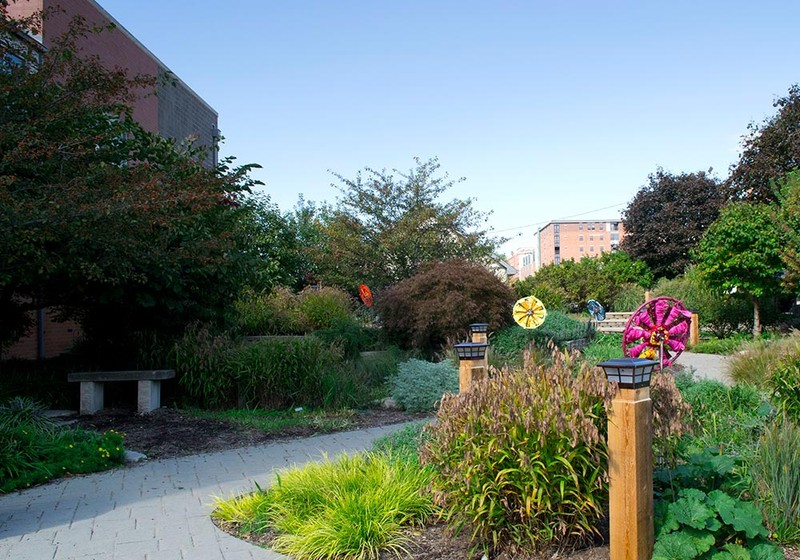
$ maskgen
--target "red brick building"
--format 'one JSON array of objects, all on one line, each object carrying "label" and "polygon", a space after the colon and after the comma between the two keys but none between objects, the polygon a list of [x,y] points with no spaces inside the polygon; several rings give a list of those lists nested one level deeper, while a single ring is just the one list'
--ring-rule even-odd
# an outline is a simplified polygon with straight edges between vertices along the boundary
[{"label": "red brick building", "polygon": [[[214,148],[219,137],[217,112],[177,77],[155,56],[94,0],[17,0],[8,6],[7,13],[13,18],[27,17],[37,12],[47,13],[40,35],[32,37],[46,49],[67,30],[72,18],[79,15],[91,26],[106,26],[112,22],[116,27],[108,31],[90,34],[77,45],[82,56],[96,55],[107,68],[124,68],[131,76],[144,74],[158,78],[157,96],[143,91],[133,105],[133,118],[149,131],[180,142],[190,139],[210,150],[205,164],[216,165],[217,154]],[[70,348],[80,335],[80,329],[78,324],[56,322],[42,310],[33,318],[36,325],[29,334],[3,353],[2,359],[16,358],[31,359],[57,356]]]}]

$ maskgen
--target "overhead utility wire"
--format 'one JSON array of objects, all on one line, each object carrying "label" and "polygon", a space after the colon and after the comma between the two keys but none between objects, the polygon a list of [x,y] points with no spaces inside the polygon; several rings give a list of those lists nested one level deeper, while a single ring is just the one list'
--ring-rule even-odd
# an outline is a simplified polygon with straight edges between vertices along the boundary
[{"label": "overhead utility wire", "polygon": [[494,230],[494,233],[501,233],[546,224],[555,221],[559,221],[582,216],[596,212],[622,206],[628,203],[623,202],[601,208],[596,209],[556,219],[557,220],[550,220],[509,228],[498,230]]}]

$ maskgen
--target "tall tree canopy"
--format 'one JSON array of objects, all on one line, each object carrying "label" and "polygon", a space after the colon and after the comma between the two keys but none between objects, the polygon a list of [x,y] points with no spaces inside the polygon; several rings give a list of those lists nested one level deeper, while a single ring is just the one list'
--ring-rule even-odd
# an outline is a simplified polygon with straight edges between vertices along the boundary
[{"label": "tall tree canopy", "polygon": [[588,299],[594,299],[602,303],[605,307],[610,308],[614,300],[626,284],[636,284],[646,288],[651,286],[654,277],[643,261],[631,259],[624,251],[617,251],[595,256],[585,256],[578,261],[570,260],[557,264],[544,265],[533,275],[513,285],[519,296],[537,295],[548,308],[574,312],[584,312]]},{"label": "tall tree canopy", "polygon": [[[220,318],[231,305],[242,283],[268,283],[276,277],[269,263],[276,250],[268,228],[274,226],[275,208],[246,196],[254,182],[247,176],[251,166],[231,167],[231,159],[210,170],[199,163],[199,152],[178,150],[172,142],[147,132],[130,118],[131,92],[151,84],[148,78],[128,78],[122,70],[108,70],[94,58],[83,58],[74,46],[75,36],[89,32],[80,20],[75,20],[70,31],[43,53],[30,52],[14,41],[1,42],[0,60],[8,61],[0,70],[0,247],[0,341],[10,341],[24,329],[28,310],[51,306],[60,308],[64,316],[81,319],[89,331],[108,338],[142,328],[176,329],[191,320]],[[22,25],[0,14],[0,37],[13,37]]]},{"label": "tall tree canopy", "polygon": [[623,213],[625,234],[620,247],[633,258],[643,260],[650,268],[656,277],[674,277],[682,273],[691,260],[690,253],[708,227],[717,217],[725,202],[725,194],[720,181],[704,172],[672,174],[659,168],[655,173],[650,175],[648,183],[640,189]]},{"label": "tall tree canopy", "polygon": [[800,87],[796,84],[790,87],[787,95],[776,100],[773,105],[778,109],[777,114],[767,119],[760,125],[752,122],[748,127],[749,132],[743,141],[742,151],[739,161],[732,169],[727,183],[734,198],[766,202],[776,201],[778,194],[774,187],[776,183],[782,181],[787,173],[800,167]]},{"label": "tall tree canopy", "polygon": [[446,175],[437,175],[440,165],[436,158],[425,161],[415,158],[415,167],[407,172],[366,169],[351,180],[335,173],[340,182],[337,187],[342,194],[335,207],[322,208],[322,218],[325,243],[319,255],[319,276],[327,282],[350,291],[363,282],[374,288],[384,287],[414,275],[423,263],[460,258],[475,260],[485,259],[491,255],[497,243],[484,227],[487,215],[473,208],[474,199],[458,199],[442,202],[441,197],[456,184]]},{"label": "tall tree canopy", "polygon": [[717,219],[708,229],[696,249],[695,253],[700,271],[712,287],[749,298],[753,305],[754,315],[753,335],[757,337],[761,332],[761,299],[765,296],[779,293],[781,289],[781,279],[784,273],[784,265],[781,254],[785,238],[774,208],[762,203],[734,202],[725,207]]}]

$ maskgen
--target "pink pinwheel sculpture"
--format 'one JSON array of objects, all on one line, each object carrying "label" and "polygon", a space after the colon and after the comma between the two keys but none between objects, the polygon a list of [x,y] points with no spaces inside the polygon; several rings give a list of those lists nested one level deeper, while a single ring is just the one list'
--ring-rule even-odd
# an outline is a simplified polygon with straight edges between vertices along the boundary
[{"label": "pink pinwheel sculpture", "polygon": [[630,317],[623,332],[623,352],[625,356],[635,358],[641,357],[660,360],[661,368],[671,365],[685,348],[689,336],[691,320],[691,314],[678,299],[667,297],[659,297],[646,302],[637,309]]}]

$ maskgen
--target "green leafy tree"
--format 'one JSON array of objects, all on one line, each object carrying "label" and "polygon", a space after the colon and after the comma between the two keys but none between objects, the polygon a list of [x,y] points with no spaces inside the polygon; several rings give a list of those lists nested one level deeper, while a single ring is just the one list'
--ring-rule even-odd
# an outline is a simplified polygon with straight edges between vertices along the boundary
[{"label": "green leafy tree", "polygon": [[534,275],[514,285],[520,297],[527,295],[535,295],[540,298],[548,309],[564,309],[575,312],[579,312],[585,309],[586,302],[590,299],[594,299],[609,307],[626,284],[632,283],[648,288],[653,282],[652,274],[644,262],[635,260],[621,250],[597,256],[585,256],[580,261],[568,260],[558,265],[552,264],[543,266]]},{"label": "green leafy tree", "polygon": [[326,282],[353,291],[362,281],[376,290],[413,276],[424,263],[458,258],[484,260],[490,257],[498,241],[489,237],[487,230],[481,229],[487,216],[473,207],[473,199],[458,199],[442,202],[441,197],[456,184],[445,175],[437,175],[440,165],[436,158],[425,161],[415,158],[415,167],[407,172],[366,169],[351,180],[335,173],[341,184],[337,186],[342,194],[335,207],[321,210],[325,245],[319,255],[319,276]]},{"label": "green leafy tree", "polygon": [[790,87],[787,95],[776,100],[772,105],[777,108],[777,113],[760,124],[750,123],[748,135],[744,138],[739,162],[732,168],[727,184],[733,197],[743,199],[766,202],[777,201],[778,195],[774,184],[782,181],[788,173],[800,167],[800,85],[795,84]]},{"label": "green leafy tree", "polygon": [[642,260],[649,266],[656,278],[665,277],[674,277],[682,273],[691,260],[690,253],[710,224],[717,218],[726,198],[722,185],[717,179],[704,172],[672,174],[660,168],[648,177],[648,184],[640,189],[623,213],[623,221],[625,232],[620,247],[635,260]]},{"label": "green leafy tree", "polygon": [[778,197],[778,202],[776,206],[785,240],[781,253],[786,270],[786,275],[784,279],[785,284],[794,294],[798,294],[798,287],[800,283],[800,170],[795,170],[787,174],[776,190]]},{"label": "green leafy tree", "polygon": [[[28,311],[44,307],[60,308],[62,316],[80,319],[89,334],[107,342],[125,340],[136,330],[177,331],[192,320],[220,320],[230,308],[243,284],[268,285],[276,278],[275,249],[268,229],[276,227],[274,208],[246,196],[254,182],[248,176],[251,166],[233,167],[231,158],[210,169],[199,163],[204,154],[189,147],[185,149],[148,132],[131,119],[129,104],[134,92],[153,85],[148,77],[128,78],[122,70],[107,70],[96,58],[85,58],[75,48],[75,36],[91,32],[81,20],[75,19],[69,32],[41,54],[20,49],[12,53],[21,64],[9,64],[0,71],[0,246],[0,340],[7,342],[23,332]],[[0,37],[21,31],[20,24],[0,14]]]},{"label": "green leafy tree", "polygon": [[694,253],[700,269],[706,280],[712,287],[730,293],[735,293],[749,298],[753,306],[753,336],[758,337],[762,331],[761,316],[761,298],[780,292],[784,266],[781,253],[784,242],[784,235],[773,208],[763,203],[734,202],[726,206],[716,221],[709,227]]}]

